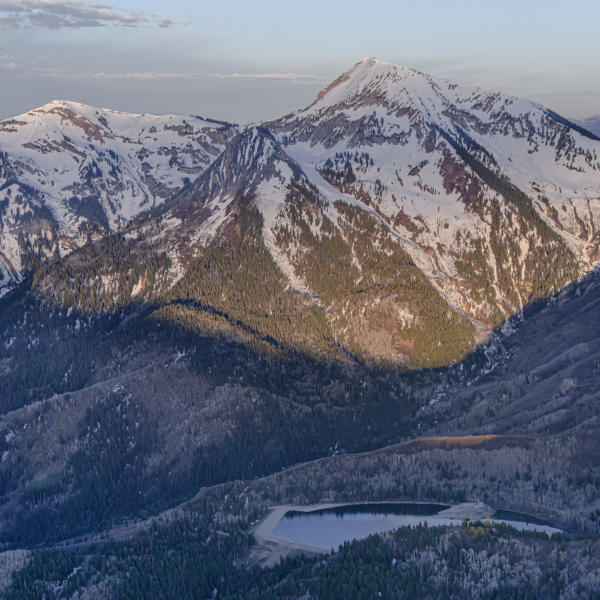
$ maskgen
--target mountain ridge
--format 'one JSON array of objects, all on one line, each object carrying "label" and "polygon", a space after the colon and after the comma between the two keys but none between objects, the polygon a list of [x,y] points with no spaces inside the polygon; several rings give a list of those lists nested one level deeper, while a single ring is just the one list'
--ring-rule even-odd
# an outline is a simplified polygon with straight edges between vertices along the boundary
[{"label": "mountain ridge", "polygon": [[[45,118],[61,124],[47,143],[68,141],[77,152],[43,155],[44,134],[32,136],[39,148],[22,150],[38,160],[80,159],[68,177],[88,190],[71,206],[72,190],[55,206],[44,177],[36,183],[20,153],[1,154],[0,192],[20,189],[0,201],[0,244],[12,239],[20,259],[0,254],[0,268],[9,270],[0,302],[0,551],[0,593],[12,599],[36,596],[81,598],[212,597],[237,598],[386,595],[575,597],[600,590],[596,536],[600,530],[599,405],[600,344],[595,327],[600,309],[600,271],[589,272],[597,259],[596,213],[600,192],[596,141],[531,102],[519,113],[507,97],[432,82],[423,74],[362,60],[360,82],[340,77],[313,105],[278,120],[241,129],[207,121],[202,131],[166,131],[134,162],[147,131],[127,134],[135,151],[104,155],[114,164],[158,164],[154,177],[177,189],[144,204],[146,187],[114,204],[98,137],[125,136],[113,120],[109,131],[92,113],[83,129],[65,118],[65,104]],[[564,530],[549,538],[537,532],[518,532],[501,523],[469,522],[452,527],[403,529],[350,544],[320,559],[296,556],[264,571],[246,567],[278,563],[282,548],[257,546],[251,532],[272,506],[396,501],[485,504],[523,522],[534,516]],[[199,136],[215,151],[184,181]],[[55,207],[64,210],[77,235],[58,223]],[[132,201],[130,218],[118,218],[128,198]],[[134,186],[144,168],[122,179]]]},{"label": "mountain ridge", "polygon": [[[366,58],[338,79],[335,87],[328,86],[310,106],[268,124],[279,136],[287,152],[302,163],[308,162],[323,175],[324,169],[355,195],[367,197],[365,204],[372,202],[372,195],[379,196],[380,209],[386,218],[396,220],[398,229],[409,238],[452,272],[453,258],[435,248],[441,233],[438,225],[436,234],[427,238],[427,229],[441,207],[451,219],[462,218],[468,229],[481,229],[483,218],[473,220],[473,206],[466,211],[446,200],[454,189],[462,196],[462,200],[480,202],[476,188],[469,192],[470,168],[456,158],[453,148],[436,148],[442,131],[455,147],[459,145],[487,168],[521,188],[523,183],[508,170],[512,157],[499,154],[497,147],[490,150],[473,136],[480,135],[473,127],[493,133],[493,138],[504,139],[516,131],[516,141],[523,137],[520,127],[530,126],[530,135],[541,137],[543,132],[531,128],[529,113],[516,112],[520,119],[513,120],[514,104],[537,110],[534,120],[546,127],[548,122],[556,132],[552,134],[558,160],[564,160],[567,145],[580,161],[582,154],[574,141],[556,143],[556,138],[568,131],[568,125],[557,122],[540,105],[495,93],[484,95],[480,88],[466,88],[427,76],[416,71]],[[584,264],[592,264],[597,250],[596,212],[573,209],[570,224],[560,222],[551,200],[541,194],[541,185],[534,181],[525,192],[536,189],[535,206],[542,219],[561,236],[572,250],[576,251]],[[377,164],[361,166],[366,175],[361,181],[347,160],[362,149],[370,154],[379,153],[381,157],[369,157]],[[477,107],[474,114],[458,110],[445,100],[440,92],[442,83],[464,105],[471,103]],[[597,165],[594,161],[589,170],[588,187],[597,194]],[[574,240],[573,229],[580,236],[587,225],[585,236],[594,243],[588,247]],[[424,87],[426,100],[415,99],[414,88]],[[409,213],[405,203],[397,200],[405,195],[408,202],[420,204]],[[418,86],[403,86],[406,79],[418,79]],[[443,226],[463,235],[447,219]],[[388,171],[386,180],[379,174],[384,168]],[[441,106],[435,107],[436,98],[442,98]],[[353,178],[352,182],[341,182],[340,178]],[[451,244],[455,243],[452,237],[444,236]],[[424,213],[428,204],[434,209]],[[351,88],[345,96],[344,86]],[[464,182],[455,180],[457,173]],[[579,144],[579,133],[573,132]],[[431,120],[434,113],[440,118]]]},{"label": "mountain ridge", "polygon": [[[144,257],[148,251],[167,257],[154,276],[148,271],[125,289],[139,298],[159,297],[185,280],[188,269],[206,254],[239,238],[241,224],[254,222],[250,243],[282,276],[280,286],[305,296],[324,315],[332,338],[354,356],[410,364],[416,338],[432,326],[427,315],[433,305],[447,306],[449,320],[467,318],[476,331],[462,349],[453,349],[455,359],[527,303],[552,293],[591,268],[598,253],[600,208],[592,195],[600,193],[600,144],[539,104],[438,79],[415,70],[365,58],[323,89],[312,104],[280,119],[240,130],[223,123],[204,130],[204,141],[221,140],[196,168],[198,178],[145,206],[139,204],[130,219],[96,224],[96,238],[119,228]],[[103,125],[98,109],[57,101],[38,110],[42,116],[72,123],[74,107],[82,113],[80,127],[93,139],[120,135],[116,124],[131,128],[138,119],[152,119],[184,139],[187,154],[195,152],[186,135],[195,136],[193,124],[162,117],[110,112],[112,130]],[[408,269],[421,287],[416,300],[396,286],[402,269]],[[183,179],[179,148],[171,146],[166,177]],[[106,306],[114,305],[109,290],[123,301],[123,293],[102,282],[114,279],[106,273],[96,289]],[[449,342],[440,338],[418,352],[422,357]],[[219,313],[228,313],[227,299],[211,307]],[[58,244],[46,241],[48,254]],[[523,180],[525,170],[537,176]],[[95,215],[87,214],[87,228]],[[18,127],[5,120],[4,128]]]},{"label": "mountain ridge", "polygon": [[142,211],[159,204],[172,195],[187,181],[203,171],[221,151],[227,138],[236,128],[232,125],[191,116],[131,114],[65,101],[53,101],[41,107],[0,123],[0,205],[2,209],[0,227],[0,251],[5,273],[2,287],[18,278],[29,254],[31,259],[47,258],[55,254],[64,255],[87,241],[113,231]]}]

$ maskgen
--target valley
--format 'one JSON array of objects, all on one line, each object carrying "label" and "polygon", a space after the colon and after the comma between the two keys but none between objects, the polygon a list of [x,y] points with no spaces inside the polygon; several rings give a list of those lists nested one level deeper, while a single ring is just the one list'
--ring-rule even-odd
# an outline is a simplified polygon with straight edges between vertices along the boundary
[{"label": "valley", "polygon": [[[198,117],[132,115],[59,100],[0,124],[0,570],[0,594],[7,598],[361,598],[365,597],[596,598],[600,590],[599,336],[600,138],[537,103],[458,84],[368,58],[360,61],[323,90],[311,105],[279,119],[245,127]],[[511,511],[543,520],[561,532],[520,531],[502,523],[486,524],[455,508],[454,521],[439,527],[405,527],[345,543],[335,554],[285,552],[256,526],[276,507],[333,506],[384,502],[420,503]]]}]

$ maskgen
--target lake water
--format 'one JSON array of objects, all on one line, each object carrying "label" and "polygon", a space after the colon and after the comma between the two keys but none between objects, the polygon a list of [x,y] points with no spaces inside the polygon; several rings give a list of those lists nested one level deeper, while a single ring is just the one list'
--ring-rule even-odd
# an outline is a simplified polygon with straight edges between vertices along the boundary
[{"label": "lake water", "polygon": [[[272,530],[272,535],[278,538],[304,545],[326,550],[336,549],[346,541],[365,538],[372,534],[388,531],[407,526],[413,527],[423,523],[430,527],[438,526],[461,525],[463,520],[434,516],[439,512],[448,508],[449,505],[408,503],[388,503],[353,505],[305,512],[299,511],[288,511]],[[549,534],[561,531],[540,522],[515,513],[504,511],[493,516],[492,521],[500,521],[521,530],[530,530],[543,531]]]}]

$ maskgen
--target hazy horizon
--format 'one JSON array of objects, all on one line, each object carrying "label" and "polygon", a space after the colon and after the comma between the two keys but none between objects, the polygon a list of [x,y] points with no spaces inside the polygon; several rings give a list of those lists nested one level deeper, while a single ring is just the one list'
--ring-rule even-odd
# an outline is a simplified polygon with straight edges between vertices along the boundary
[{"label": "hazy horizon", "polygon": [[503,3],[501,9],[464,0],[448,5],[436,1],[421,4],[374,2],[367,8],[355,1],[322,5],[312,0],[303,3],[302,10],[284,7],[270,0],[247,5],[237,1],[230,2],[229,18],[216,6],[201,6],[188,1],[165,4],[154,1],[124,0],[112,5],[76,0],[0,0],[0,77],[3,93],[0,103],[0,119],[15,116],[58,98],[130,112],[194,114],[241,123],[271,119],[309,104],[321,88],[366,55],[388,62],[408,66],[462,83],[498,90],[536,101],[570,118],[581,119],[600,114],[600,80],[597,76],[600,43],[593,27],[600,17],[600,6],[583,0],[572,2],[567,13],[558,1],[521,3],[512,0]]}]

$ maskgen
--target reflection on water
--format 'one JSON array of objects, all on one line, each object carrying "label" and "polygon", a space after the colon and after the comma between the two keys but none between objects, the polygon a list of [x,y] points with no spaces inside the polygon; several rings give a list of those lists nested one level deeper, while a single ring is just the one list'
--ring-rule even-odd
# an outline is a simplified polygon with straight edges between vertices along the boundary
[{"label": "reflection on water", "polygon": [[363,513],[376,514],[411,515],[416,516],[431,516],[449,508],[449,504],[427,503],[393,502],[374,503],[354,504],[311,511],[310,513],[303,511],[288,511],[285,515],[286,518],[302,518],[309,514],[313,515],[328,514],[326,515],[334,514],[340,516],[351,514],[365,514]]},{"label": "reflection on water", "polygon": [[[274,528],[272,532],[275,537],[296,543],[325,550],[336,549],[346,541],[365,538],[372,534],[393,530],[401,527],[425,524],[430,527],[449,525],[461,525],[463,520],[434,516],[449,505],[406,503],[386,503],[353,505],[307,512],[297,511],[289,511],[281,519]],[[505,512],[494,514],[493,521],[501,521],[518,529],[543,531],[550,534],[559,530],[532,520],[507,520],[504,515],[513,517],[521,515]]]},{"label": "reflection on water", "polygon": [[523,531],[535,531],[547,533],[548,535],[552,535],[554,533],[561,533],[561,530],[550,526],[532,522],[515,521],[511,520],[503,519],[499,519],[494,515],[491,520],[495,523],[503,523],[511,526],[518,530]]}]

